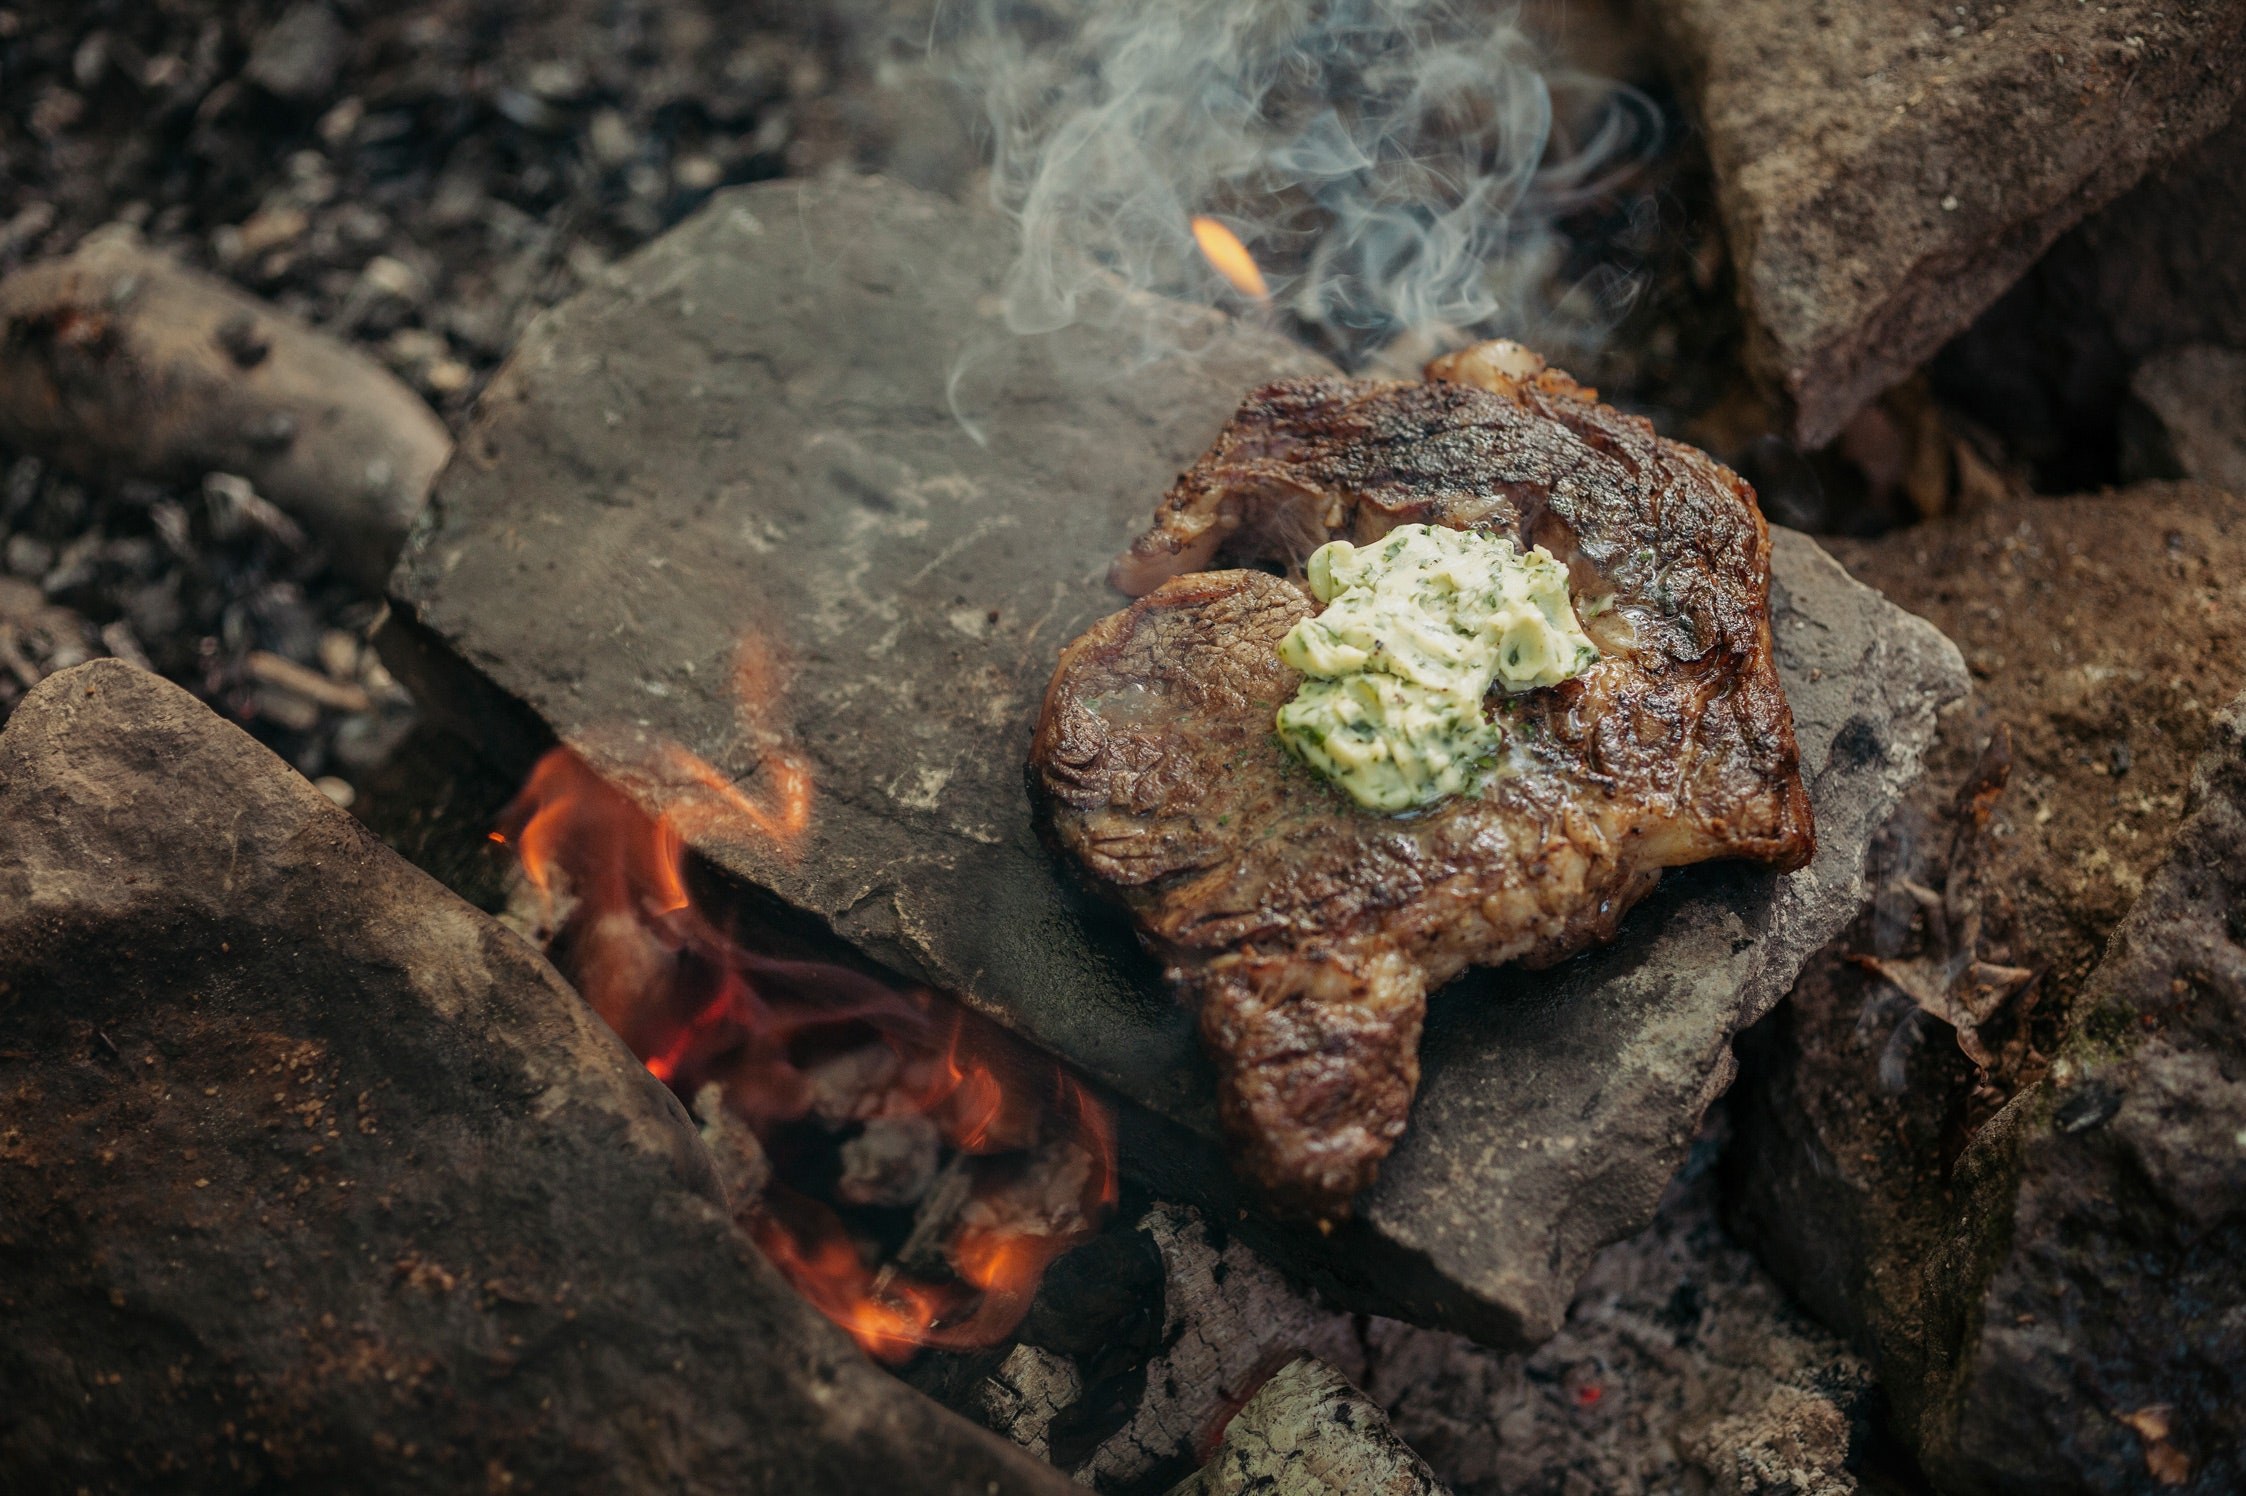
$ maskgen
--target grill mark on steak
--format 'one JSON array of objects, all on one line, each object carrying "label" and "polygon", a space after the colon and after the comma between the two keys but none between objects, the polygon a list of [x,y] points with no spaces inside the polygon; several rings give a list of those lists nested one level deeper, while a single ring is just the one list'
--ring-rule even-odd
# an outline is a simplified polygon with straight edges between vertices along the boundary
[{"label": "grill mark on steak", "polygon": [[[1220,1068],[1220,1110],[1248,1176],[1282,1206],[1333,1214],[1369,1182],[1407,1124],[1427,993],[1472,964],[1548,965],[1606,938],[1667,867],[1729,856],[1798,869],[1815,849],[1809,807],[1772,651],[1768,618],[1768,533],[1748,485],[1709,458],[1602,404],[1564,375],[1513,359],[1508,367],[1436,365],[1451,381],[1296,380],[1254,391],[1203,458],[1164,497],[1154,525],[1116,566],[1116,583],[1145,595],[1064,649],[1032,744],[1031,779],[1049,835],[1101,891],[1128,907],[1175,988],[1198,1005],[1201,1031]],[[1367,543],[1406,521],[1489,529],[1568,561],[1578,600],[1612,593],[1614,613],[1595,621],[1603,657],[1575,680],[1490,704],[1511,726],[1511,767],[1485,788],[1403,817],[1366,812],[1283,751],[1271,723],[1300,680],[1276,655],[1279,639],[1317,606],[1298,577],[1309,550],[1333,537]]]}]

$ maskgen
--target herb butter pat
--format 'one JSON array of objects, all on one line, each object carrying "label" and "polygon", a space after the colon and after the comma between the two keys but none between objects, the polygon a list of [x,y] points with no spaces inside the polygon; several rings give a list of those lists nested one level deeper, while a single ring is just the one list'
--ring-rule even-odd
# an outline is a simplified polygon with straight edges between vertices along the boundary
[{"label": "herb butter pat", "polygon": [[1308,581],[1324,610],[1294,626],[1279,645],[1280,659],[1306,677],[1296,695],[1277,715],[1277,734],[1292,752],[1368,809],[1399,813],[1460,793],[1498,758],[1505,734],[1486,719],[1482,702],[1493,685],[1514,693],[1555,684],[1579,674],[1599,658],[1569,603],[1566,569],[1539,546],[1524,554],[1506,537],[1411,523],[1366,547],[1335,541],[1318,549],[1308,561]]}]

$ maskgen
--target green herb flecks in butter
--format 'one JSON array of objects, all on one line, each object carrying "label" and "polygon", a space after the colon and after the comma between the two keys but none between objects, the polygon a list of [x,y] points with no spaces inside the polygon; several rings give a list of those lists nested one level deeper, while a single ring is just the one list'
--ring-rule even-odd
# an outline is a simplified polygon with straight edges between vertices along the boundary
[{"label": "green herb flecks in butter", "polygon": [[1306,676],[1294,698],[1277,713],[1277,732],[1290,750],[1368,809],[1392,813],[1418,808],[1460,792],[1499,756],[1505,735],[1484,716],[1483,701],[1493,684],[1514,693],[1558,683],[1582,672],[1599,658],[1571,608],[1565,568],[1539,546],[1524,555],[1509,538],[1416,524],[1400,526],[1373,546],[1329,542],[1310,557],[1307,580],[1325,609],[1295,625],[1278,647],[1281,660]]}]

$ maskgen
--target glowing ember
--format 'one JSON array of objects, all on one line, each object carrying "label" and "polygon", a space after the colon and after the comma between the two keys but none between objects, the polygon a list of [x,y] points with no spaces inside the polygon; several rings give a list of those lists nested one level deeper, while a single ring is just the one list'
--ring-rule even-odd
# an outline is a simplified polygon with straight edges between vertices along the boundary
[{"label": "glowing ember", "polygon": [[[755,1242],[804,1296],[874,1355],[900,1361],[924,1345],[964,1350],[1001,1340],[1023,1316],[1046,1265],[1094,1231],[1115,1197],[1114,1144],[1108,1116],[1074,1078],[953,1005],[837,965],[759,955],[704,911],[691,890],[678,814],[653,819],[566,748],[542,759],[495,836],[517,854],[557,958],[584,996],[660,1080],[686,1099],[713,1094],[757,1133],[780,1174],[758,1202],[733,1202]],[[912,1257],[919,1274],[878,1265],[880,1222],[853,1217],[780,1181],[834,1132],[923,1117],[954,1153],[944,1175],[965,1187],[957,1207],[935,1221],[940,1239]],[[662,766],[668,783],[687,785],[686,817],[723,817],[722,831],[792,844],[810,821],[810,776],[789,759],[767,758],[770,802],[752,798],[680,749]]]},{"label": "glowing ember", "polygon": [[1258,265],[1243,243],[1232,231],[1216,219],[1203,215],[1192,218],[1191,228],[1199,248],[1212,266],[1243,295],[1258,301],[1269,300],[1268,286]]}]

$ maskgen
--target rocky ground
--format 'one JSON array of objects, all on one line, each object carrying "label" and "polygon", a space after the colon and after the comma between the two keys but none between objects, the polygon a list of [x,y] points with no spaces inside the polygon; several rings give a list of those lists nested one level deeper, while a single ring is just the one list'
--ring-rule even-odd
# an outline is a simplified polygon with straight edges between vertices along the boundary
[{"label": "rocky ground", "polygon": [[[251,3],[56,3],[0,8],[0,271],[70,248],[103,225],[131,224],[154,246],[224,277],[377,357],[456,423],[531,315],[581,286],[615,256],[681,219],[721,184],[850,165],[853,151],[880,153],[896,134],[851,101],[881,36],[788,6],[431,0],[406,6]],[[348,802],[389,757],[410,725],[410,705],[362,643],[381,602],[337,579],[295,524],[236,483],[85,485],[1,447],[0,715],[43,674],[103,653],[144,661],[208,699]]]},{"label": "rocky ground", "polygon": [[[2245,559],[2246,515],[2235,495],[2191,484],[2147,484],[2114,495],[2009,501],[1843,549],[1861,571],[1940,622],[1965,648],[1978,693],[1950,714],[1934,768],[1873,855],[1878,898],[1854,930],[1811,967],[1786,1006],[1745,1044],[1729,1195],[1734,1226],[1818,1315],[1869,1349],[1909,1436],[1941,1484],[2029,1490],[2079,1480],[2085,1489],[2229,1488],[2240,1343],[2217,1306],[2237,1303],[2235,1139],[2246,1105],[2234,1082],[2239,1018],[2238,704],[2246,605],[2232,579]],[[2117,1285],[2149,1280],[2164,1290],[2148,1297]]]},{"label": "rocky ground", "polygon": [[[1956,712],[1924,801],[1892,831],[1881,901],[1811,978],[1838,1045],[1898,1031],[1895,988],[1855,960],[1947,959],[1909,881],[1937,880],[1954,860],[1948,799],[2005,726],[2013,765],[1976,858],[1977,959],[2021,976],[1985,1029],[1997,1065],[1971,1064],[1941,1024],[1911,1027],[1914,1112],[1848,1101],[1832,1133],[1892,1148],[1864,1187],[1949,1202],[1953,1166],[1980,1127],[2043,1074],[2111,935],[2162,862],[2217,714],[2246,681],[2246,519],[2235,495],[2185,484],[2053,498],[2131,475],[2238,470],[2238,355],[2194,350],[2241,336],[2243,299],[2216,274],[2234,244],[2215,189],[2239,152],[2240,128],[2068,236],[1948,350],[1806,454],[1784,440],[1782,406],[1755,392],[1705,153],[1642,31],[1595,60],[1652,88],[1673,133],[1643,173],[1569,220],[1578,360],[1614,396],[1739,464],[1776,518],[1829,535],[1850,569],[1957,640],[1975,677],[1976,700]],[[456,430],[527,322],[730,184],[875,167],[947,193],[973,190],[974,162],[956,110],[908,76],[911,4],[692,0],[336,0],[326,5],[265,0],[36,0],[0,6],[0,275],[116,224],[362,350],[414,388]],[[1320,1309],[1239,1245],[1150,1224],[1168,1272],[1262,1284],[1235,1315],[1274,1314],[1387,1406],[1398,1430],[1460,1492],[1655,1489],[1830,1492],[1915,1479],[1883,1435],[1869,1365],[1810,1322],[1718,1222],[1709,1145],[1652,1230],[1598,1258],[1558,1339],[1525,1357]],[[474,841],[504,793],[416,726],[415,705],[365,644],[382,600],[338,577],[299,523],[238,478],[86,483],[0,444],[0,721],[45,676],[101,654],[147,664],[217,708],[457,884],[475,875]],[[1730,56],[1715,6],[1667,3],[1710,58]],[[2129,1409],[2155,1472],[2175,1472],[2151,1404]],[[1112,1489],[1183,1472],[1171,1446]],[[1836,1299],[1813,1307],[1854,1332],[1880,1318]],[[1786,1281],[1814,1300],[1818,1274],[1794,1262]],[[1007,1426],[978,1381],[960,1399]]]},{"label": "rocky ground", "polygon": [[2063,500],[2012,498],[1875,541],[1835,541],[1834,551],[1855,574],[1943,629],[1964,651],[1979,701],[1972,727],[1961,724],[1933,778],[1948,787],[1962,780],[1997,722],[2009,725],[2014,763],[2011,783],[1997,807],[1980,876],[1999,904],[1988,915],[1990,946],[2000,960],[2039,970],[2053,993],[2076,991],[2164,853],[2180,816],[2192,765],[2208,743],[2214,720],[2246,680],[2246,505],[2222,491],[2180,483]]},{"label": "rocky ground", "polygon": [[[1458,1336],[1330,1310],[1289,1282],[1251,1249],[1190,1210],[1158,1204],[1118,1229],[1150,1242],[1160,1258],[1162,1319],[1151,1353],[1115,1354],[1130,1338],[1118,1333],[1104,1357],[1063,1358],[1036,1333],[958,1402],[1105,1492],[1161,1492],[1193,1463],[1200,1442],[1262,1377],[1294,1355],[1313,1355],[1336,1367],[1386,1410],[1395,1429],[1457,1496],[1606,1491],[1750,1492],[1792,1489],[1804,1496],[1909,1489],[1906,1466],[1876,1432],[1880,1403],[1864,1361],[1800,1313],[1717,1223],[1714,1170],[1725,1128],[1719,1116],[1675,1185],[1654,1228],[1597,1256],[1560,1334],[1532,1353],[1498,1354]],[[1103,1408],[1139,1381],[1155,1391],[1129,1398],[1125,1417],[1102,1420]]]}]

